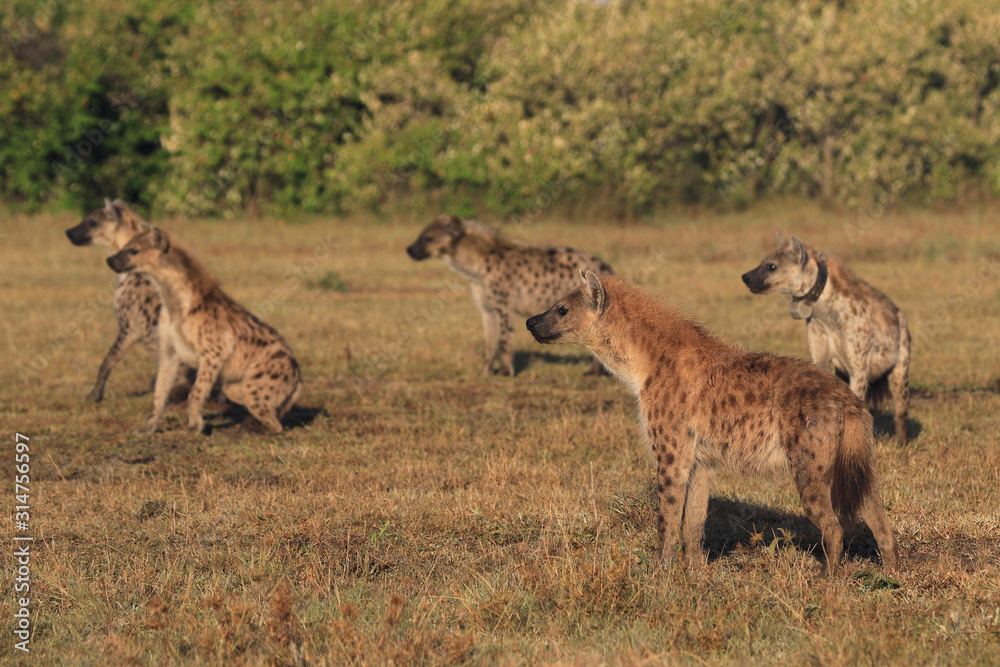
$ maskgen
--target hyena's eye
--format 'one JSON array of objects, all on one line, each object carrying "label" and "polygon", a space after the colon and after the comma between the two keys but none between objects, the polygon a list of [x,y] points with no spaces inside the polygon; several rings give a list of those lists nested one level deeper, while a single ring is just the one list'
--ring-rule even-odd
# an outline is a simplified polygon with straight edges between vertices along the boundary
[{"label": "hyena's eye", "polygon": [[777,265],[773,263],[769,263],[766,268],[769,272],[773,272],[777,270]]},{"label": "hyena's eye", "polygon": [[140,252],[135,248],[130,248],[126,250],[129,255],[136,255]]},{"label": "hyena's eye", "polygon": [[423,236],[421,240],[425,243],[430,243],[435,239],[431,236]]},{"label": "hyena's eye", "polygon": [[89,223],[89,227],[93,228],[97,226],[97,222],[94,220],[90,220]]},{"label": "hyena's eye", "polygon": [[557,307],[557,311],[560,316],[564,316],[568,314],[568,309],[565,305],[560,305]]}]

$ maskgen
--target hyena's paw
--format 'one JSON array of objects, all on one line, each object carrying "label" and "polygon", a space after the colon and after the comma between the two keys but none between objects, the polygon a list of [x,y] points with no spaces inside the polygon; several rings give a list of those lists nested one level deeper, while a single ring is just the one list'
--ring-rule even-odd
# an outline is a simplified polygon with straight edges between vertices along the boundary
[{"label": "hyena's paw", "polygon": [[190,417],[187,425],[187,429],[195,433],[200,434],[204,434],[205,430],[205,426],[203,418],[200,416],[196,417]]},{"label": "hyena's paw", "polygon": [[708,551],[702,549],[698,549],[686,554],[688,567],[691,569],[697,569],[705,566],[708,562]]},{"label": "hyena's paw", "polygon": [[678,555],[676,545],[665,548],[661,548],[658,561],[658,567],[662,570],[669,570],[678,564]]},{"label": "hyena's paw", "polygon": [[97,387],[95,387],[87,394],[86,399],[88,402],[97,403],[103,401],[103,390],[101,390]]},{"label": "hyena's paw", "polygon": [[142,426],[136,429],[136,433],[143,435],[151,435],[156,432],[159,419],[156,417],[152,417],[144,422]]}]

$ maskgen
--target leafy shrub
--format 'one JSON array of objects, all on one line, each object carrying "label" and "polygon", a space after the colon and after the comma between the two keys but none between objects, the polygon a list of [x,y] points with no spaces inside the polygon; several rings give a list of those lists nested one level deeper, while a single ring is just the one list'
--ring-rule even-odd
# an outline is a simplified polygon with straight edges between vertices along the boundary
[{"label": "leafy shrub", "polygon": [[952,200],[970,183],[1000,186],[1000,0],[834,3],[817,0],[621,0],[617,2],[505,0],[490,3],[473,0],[313,0],[301,2],[150,0],[124,5],[110,0],[19,0],[0,12],[0,73],[11,93],[0,98],[0,197],[9,204],[87,207],[109,194],[184,215],[235,215],[247,211],[337,211],[428,203],[469,212],[480,206],[500,215],[538,211],[561,199],[609,197],[628,213],[678,201],[741,204],[772,194],[795,194],[855,205],[907,196]]}]

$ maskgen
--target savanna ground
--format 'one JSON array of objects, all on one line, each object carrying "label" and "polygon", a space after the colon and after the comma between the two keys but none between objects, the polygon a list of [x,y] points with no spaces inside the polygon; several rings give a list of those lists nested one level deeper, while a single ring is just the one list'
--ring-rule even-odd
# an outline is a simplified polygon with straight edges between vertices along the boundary
[{"label": "savanna ground", "polygon": [[[31,652],[24,662],[75,664],[609,663],[614,664],[995,664],[1000,651],[1000,239],[992,206],[959,212],[891,210],[873,218],[786,202],[742,213],[678,212],[641,225],[551,219],[509,228],[509,235],[594,250],[627,276],[749,348],[806,356],[804,325],[789,318],[780,296],[752,296],[738,279],[773,247],[775,230],[794,234],[841,258],[905,309],[914,338],[910,445],[902,451],[892,439],[890,417],[879,415],[878,453],[885,501],[904,555],[899,575],[883,577],[869,531],[857,530],[841,577],[821,580],[817,531],[804,520],[791,483],[716,477],[705,534],[712,560],[699,571],[657,569],[652,474],[639,442],[632,398],[609,378],[584,376],[590,362],[580,348],[539,346],[519,331],[517,378],[480,377],[480,323],[464,283],[439,262],[413,263],[402,251],[429,218],[162,222],[188,240],[235,298],[263,312],[291,343],[303,367],[306,385],[291,427],[278,438],[248,434],[231,426],[239,416],[210,407],[211,435],[195,436],[182,429],[183,408],[174,407],[154,437],[132,433],[149,412],[153,363],[137,348],[112,375],[103,404],[83,402],[115,331],[107,296],[113,280],[100,249],[72,247],[62,234],[76,216],[7,217],[0,228],[0,343],[4,351],[0,397],[7,479],[3,501],[13,514],[14,432],[31,437]],[[0,598],[0,656],[13,656],[13,558],[7,557]]]}]

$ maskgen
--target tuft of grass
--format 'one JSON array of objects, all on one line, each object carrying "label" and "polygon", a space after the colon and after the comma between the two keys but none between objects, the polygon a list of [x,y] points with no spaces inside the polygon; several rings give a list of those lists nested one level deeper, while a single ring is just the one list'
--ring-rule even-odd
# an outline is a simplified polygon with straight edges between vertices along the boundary
[{"label": "tuft of grass", "polygon": [[[183,237],[239,302],[256,308],[289,340],[302,367],[306,385],[290,427],[279,437],[244,434],[223,405],[209,407],[210,437],[184,431],[182,404],[168,409],[165,430],[151,437],[133,433],[149,413],[152,361],[135,351],[112,373],[104,403],[83,401],[115,331],[107,289],[113,279],[99,250],[73,247],[60,235],[75,216],[10,217],[0,221],[6,237],[0,247],[0,345],[8,362],[0,367],[0,424],[31,437],[32,659],[42,664],[441,664],[484,663],[733,664],[988,664],[1000,649],[1000,393],[996,392],[1000,278],[979,274],[998,249],[992,212],[891,211],[867,226],[862,244],[843,232],[850,215],[788,202],[735,213],[679,212],[648,225],[608,226],[596,220],[545,220],[508,231],[529,241],[568,244],[598,253],[622,273],[746,347],[806,356],[803,324],[790,319],[780,299],[749,295],[738,277],[771,249],[775,228],[843,258],[858,274],[890,295],[907,314],[914,337],[911,445],[902,451],[893,443],[890,419],[879,419],[878,460],[886,507],[904,555],[900,574],[881,572],[870,532],[862,526],[848,536],[843,576],[822,580],[820,535],[805,518],[791,483],[716,477],[705,530],[710,563],[700,570],[659,567],[652,476],[638,436],[633,399],[611,379],[584,375],[591,361],[581,349],[538,347],[524,331],[516,337],[519,373],[514,379],[480,376],[481,323],[464,283],[438,262],[413,263],[402,250],[425,221],[405,218],[374,228],[369,219],[338,220],[337,251],[315,253],[315,239],[328,237],[329,221],[159,222]],[[305,268],[304,257],[352,286],[343,294],[286,279]],[[13,594],[0,596],[0,637],[12,638]]]},{"label": "tuft of grass", "polygon": [[309,286],[314,289],[342,293],[348,292],[349,284],[337,271],[328,271],[317,280],[309,282]]}]

